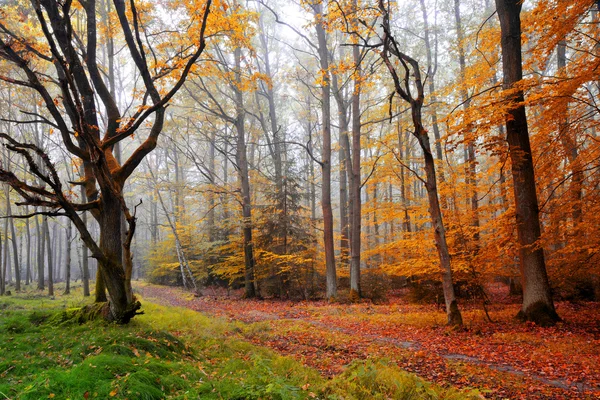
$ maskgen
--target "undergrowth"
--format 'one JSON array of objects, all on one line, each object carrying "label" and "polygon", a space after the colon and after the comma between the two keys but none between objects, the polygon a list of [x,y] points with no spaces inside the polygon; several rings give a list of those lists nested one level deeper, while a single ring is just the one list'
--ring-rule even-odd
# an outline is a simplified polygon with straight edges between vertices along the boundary
[{"label": "undergrowth", "polygon": [[344,372],[331,380],[323,379],[316,370],[304,366],[291,358],[279,356],[273,351],[249,343],[242,338],[244,327],[186,309],[160,306],[144,301],[145,314],[137,317],[127,327],[96,321],[79,324],[69,317],[71,308],[81,305],[76,296],[54,301],[29,294],[0,298],[0,399],[148,399],[340,399],[456,399],[476,396],[433,385],[390,364],[372,361],[353,362]]}]

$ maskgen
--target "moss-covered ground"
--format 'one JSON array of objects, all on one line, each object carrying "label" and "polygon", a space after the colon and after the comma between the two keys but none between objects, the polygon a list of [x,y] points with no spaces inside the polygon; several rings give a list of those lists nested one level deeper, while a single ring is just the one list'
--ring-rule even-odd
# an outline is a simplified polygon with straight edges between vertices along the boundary
[{"label": "moss-covered ground", "polygon": [[88,303],[77,289],[72,295],[58,295],[51,300],[41,292],[31,290],[0,298],[0,399],[189,399],[451,399],[478,398],[477,393],[465,393],[431,384],[384,361],[364,360],[351,363],[344,371],[331,379],[324,378],[319,372],[289,357],[284,357],[269,349],[252,344],[244,339],[245,326],[183,308],[161,306],[142,300],[145,314],[137,317],[128,325],[122,326],[96,321],[80,324],[70,317],[71,310]]}]

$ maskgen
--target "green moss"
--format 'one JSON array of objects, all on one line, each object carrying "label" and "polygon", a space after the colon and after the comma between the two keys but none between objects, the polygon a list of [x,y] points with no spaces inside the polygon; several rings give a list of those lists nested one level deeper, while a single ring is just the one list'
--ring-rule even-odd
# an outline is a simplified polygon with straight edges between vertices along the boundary
[{"label": "green moss", "polygon": [[146,314],[137,317],[127,326],[106,323],[102,320],[82,321],[76,316],[81,306],[70,296],[68,302],[59,298],[54,302],[38,297],[25,298],[18,294],[6,302],[7,306],[0,311],[0,397],[15,399],[101,399],[118,398],[141,399],[307,399],[313,397],[335,399],[392,398],[399,393],[437,393],[442,398],[462,398],[458,392],[443,390],[387,364],[355,363],[346,372],[328,383],[315,371],[290,358],[282,357],[268,349],[256,346],[244,340],[245,335],[266,328],[264,324],[256,326],[261,329],[232,324],[220,319],[210,318],[189,310],[144,303]]}]

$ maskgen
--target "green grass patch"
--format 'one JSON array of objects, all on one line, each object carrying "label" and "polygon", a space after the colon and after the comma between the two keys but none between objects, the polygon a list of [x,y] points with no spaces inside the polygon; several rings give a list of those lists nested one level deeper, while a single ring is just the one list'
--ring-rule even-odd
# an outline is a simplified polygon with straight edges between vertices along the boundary
[{"label": "green grass patch", "polygon": [[78,324],[69,318],[72,308],[84,304],[81,295],[58,296],[53,300],[27,293],[0,298],[0,399],[149,399],[375,399],[468,398],[465,394],[432,385],[391,365],[367,361],[354,363],[344,373],[329,381],[322,378],[316,370],[309,368],[290,358],[283,357],[268,349],[256,346],[244,340],[244,330],[253,329],[185,309],[160,306],[144,301],[145,314],[137,317],[128,325],[122,326],[95,321]]}]

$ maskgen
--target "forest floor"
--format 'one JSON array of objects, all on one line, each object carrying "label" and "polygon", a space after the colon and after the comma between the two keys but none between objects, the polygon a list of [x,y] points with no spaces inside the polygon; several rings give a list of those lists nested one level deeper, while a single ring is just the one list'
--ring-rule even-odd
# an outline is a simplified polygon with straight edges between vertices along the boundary
[{"label": "forest floor", "polygon": [[291,356],[308,366],[315,368],[325,377],[331,378],[341,373],[350,362],[357,359],[386,360],[429,381],[462,389],[476,388],[488,398],[501,399],[600,399],[600,308],[598,303],[557,303],[557,311],[564,321],[551,328],[542,328],[514,320],[519,305],[510,302],[500,285],[491,291],[496,300],[488,309],[493,322],[487,321],[481,307],[476,304],[463,305],[464,329],[451,329],[445,326],[445,313],[433,305],[417,305],[409,303],[402,297],[392,297],[384,304],[376,304],[366,301],[355,304],[331,304],[324,301],[300,302],[273,300],[247,300],[220,290],[205,289],[205,296],[198,297],[179,288],[137,283],[135,288],[145,298],[161,304],[188,308],[202,313],[244,323],[243,336],[253,343],[271,348],[283,355]]}]

